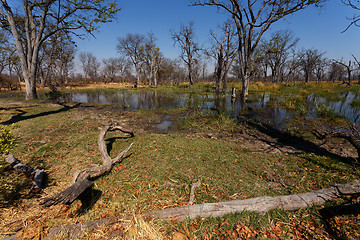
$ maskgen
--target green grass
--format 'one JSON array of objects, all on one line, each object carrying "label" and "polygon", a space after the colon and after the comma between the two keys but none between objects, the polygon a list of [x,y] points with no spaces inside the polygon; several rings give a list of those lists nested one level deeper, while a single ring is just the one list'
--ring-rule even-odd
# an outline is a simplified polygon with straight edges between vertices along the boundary
[{"label": "green grass", "polygon": [[[143,213],[164,208],[187,205],[191,183],[200,179],[203,183],[196,191],[195,203],[226,201],[236,199],[244,199],[266,195],[272,196],[305,192],[329,186],[335,183],[345,183],[359,177],[358,171],[335,156],[325,156],[304,152],[293,154],[272,155],[261,152],[254,152],[244,147],[239,135],[246,132],[257,134],[255,129],[248,125],[238,123],[225,114],[207,114],[188,108],[170,110],[122,112],[113,111],[106,105],[97,105],[91,109],[83,107],[66,109],[56,104],[43,103],[38,106],[1,110],[1,121],[5,122],[21,112],[21,118],[16,121],[16,129],[11,130],[19,139],[19,144],[11,151],[23,162],[38,168],[44,168],[49,177],[48,185],[41,194],[34,196],[27,193],[32,182],[17,174],[5,163],[0,161],[1,184],[0,199],[3,208],[13,209],[17,206],[30,206],[27,212],[38,211],[37,203],[44,197],[57,193],[69,184],[73,173],[92,164],[101,164],[97,143],[98,127],[112,121],[135,131],[135,137],[131,138],[117,132],[108,133],[106,139],[111,149],[110,155],[115,156],[134,141],[130,156],[114,166],[111,172],[96,179],[90,206],[82,210],[80,202],[75,202],[66,212],[59,209],[53,215],[44,213],[50,226],[61,225],[98,219],[104,216],[115,216],[121,214]],[[264,216],[252,213],[239,213],[216,219],[200,219],[195,223],[191,221],[184,223],[190,235],[200,237],[217,231],[224,235],[235,230],[237,226],[251,225],[256,231],[269,228],[278,222],[292,225],[292,215],[301,216],[302,211],[315,217],[319,208],[291,212],[273,211]],[[177,119],[177,129],[166,134],[158,134],[153,123],[167,115]],[[5,211],[0,211],[4,224],[12,219]],[[183,231],[184,225],[168,225],[168,229]],[[300,98],[287,99],[290,105],[302,104]],[[167,181],[180,187],[159,187]],[[9,105],[9,99],[1,100],[2,107]],[[18,218],[26,213],[20,211]],[[303,126],[303,132],[308,128]],[[164,226],[170,223],[160,223]],[[195,224],[199,226],[191,228]]]},{"label": "green grass", "polygon": [[352,108],[353,107],[355,109],[359,110],[360,108],[360,99],[357,99],[355,100],[350,104]]}]

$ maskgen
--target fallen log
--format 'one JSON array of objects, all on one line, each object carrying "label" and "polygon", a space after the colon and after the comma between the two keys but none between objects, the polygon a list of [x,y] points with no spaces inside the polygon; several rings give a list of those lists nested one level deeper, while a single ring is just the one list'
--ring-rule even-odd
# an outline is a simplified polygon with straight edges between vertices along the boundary
[{"label": "fallen log", "polygon": [[176,219],[182,221],[187,218],[193,219],[197,217],[221,217],[227,214],[245,211],[254,211],[263,214],[273,209],[292,210],[309,207],[322,204],[327,201],[341,197],[348,196],[356,194],[360,194],[360,180],[353,180],[355,181],[345,184],[337,184],[331,187],[311,192],[291,195],[277,196],[274,197],[266,196],[249,199],[224,202],[211,203],[197,204],[189,206],[165,209],[148,213],[144,216],[152,216],[167,220]]},{"label": "fallen log", "polygon": [[17,173],[23,173],[29,178],[33,180],[33,182],[32,186],[30,190],[31,193],[36,193],[40,192],[43,186],[43,183],[45,174],[43,169],[37,169],[30,166],[22,163],[11,154],[5,156],[5,161],[10,164],[10,166],[14,168]]},{"label": "fallen log", "polygon": [[93,182],[87,179],[82,179],[72,184],[64,190],[61,192],[51,197],[45,199],[40,205],[44,205],[42,206],[47,207],[60,203],[68,205],[70,204],[78,198],[86,189],[91,187],[93,186]]},{"label": "fallen log", "polygon": [[318,130],[320,129],[313,130],[313,133],[317,138],[322,139],[327,139],[335,137],[338,138],[342,138],[350,142],[351,145],[357,150],[358,156],[358,161],[360,158],[360,136],[358,131],[357,131],[354,127],[353,132],[335,131],[334,130],[330,131],[324,130]]},{"label": "fallen log", "polygon": [[91,167],[80,170],[73,174],[73,179],[71,185],[61,192],[51,197],[45,199],[45,200],[39,204],[48,207],[61,203],[66,204],[70,204],[76,199],[87,189],[93,186],[93,183],[89,180],[100,176],[110,171],[114,163],[121,162],[122,160],[130,149],[132,144],[119,154],[116,158],[113,159],[112,160],[107,151],[105,140],[105,136],[108,131],[114,131],[118,130],[124,133],[134,136],[134,134],[132,131],[124,129],[119,126],[113,126],[112,124],[108,124],[100,128],[100,132],[98,138],[98,144],[102,159],[103,164],[99,166]]},{"label": "fallen log", "polygon": [[[291,195],[277,196],[274,197],[266,196],[249,199],[224,202],[197,204],[189,206],[165,209],[142,214],[142,217],[153,217],[168,220],[173,220],[182,221],[188,218],[193,219],[197,217],[222,217],[227,214],[245,211],[255,211],[264,214],[273,209],[290,210],[295,210],[322,204],[326,202],[337,198],[351,196],[360,194],[360,180],[357,179],[349,183],[343,184],[337,184],[327,188],[311,192]],[[104,219],[90,222],[58,227],[52,227],[49,231],[49,235],[44,239],[51,239],[55,236],[65,236],[71,239],[77,237],[82,233],[94,230],[101,225],[112,224],[123,221],[125,219],[131,219],[131,216],[126,216],[118,219]],[[8,238],[12,240],[17,238]]]}]

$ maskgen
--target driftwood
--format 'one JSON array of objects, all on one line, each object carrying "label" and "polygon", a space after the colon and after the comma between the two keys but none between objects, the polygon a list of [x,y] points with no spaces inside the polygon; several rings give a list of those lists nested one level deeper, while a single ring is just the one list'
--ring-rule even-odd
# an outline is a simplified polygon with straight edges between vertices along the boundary
[{"label": "driftwood", "polygon": [[[224,202],[199,204],[188,206],[159,210],[143,214],[142,217],[154,217],[166,220],[173,220],[182,221],[188,218],[193,219],[197,217],[221,217],[227,214],[245,211],[254,211],[263,214],[273,209],[292,210],[309,207],[322,204],[328,201],[341,197],[351,196],[360,194],[360,181],[358,179],[346,184],[337,184],[331,187],[311,192],[298,194],[272,197],[266,196],[249,199]],[[44,239],[52,239],[58,236],[68,237],[70,239],[75,238],[87,231],[91,231],[102,225],[110,225],[131,219],[131,216],[126,216],[118,219],[104,219],[90,222],[58,227],[52,227],[49,231],[49,235]],[[18,239],[14,236],[5,239]]]},{"label": "driftwood", "polygon": [[33,181],[32,188],[31,186],[30,192],[32,193],[36,193],[40,192],[43,186],[43,182],[45,174],[43,169],[37,169],[30,166],[22,163],[11,154],[5,156],[5,161],[11,165],[16,171],[18,173],[24,173],[27,177],[32,179]]},{"label": "driftwood", "polygon": [[47,207],[61,203],[66,204],[70,204],[82,194],[88,188],[93,186],[93,182],[89,180],[100,176],[110,171],[113,164],[122,161],[122,160],[130,149],[132,144],[119,154],[116,158],[113,159],[112,160],[107,151],[106,144],[104,139],[107,132],[119,130],[120,131],[134,136],[133,132],[122,128],[119,126],[113,126],[112,124],[108,124],[100,128],[98,139],[98,144],[102,159],[103,163],[102,165],[88,168],[80,170],[73,174],[72,184],[67,188],[61,192],[51,197],[45,199],[40,205],[43,205]]}]

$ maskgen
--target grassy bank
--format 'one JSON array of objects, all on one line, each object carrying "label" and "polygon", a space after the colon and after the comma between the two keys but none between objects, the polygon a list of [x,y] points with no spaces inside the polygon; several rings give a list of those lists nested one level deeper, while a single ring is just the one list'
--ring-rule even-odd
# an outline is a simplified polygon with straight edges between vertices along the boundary
[{"label": "grassy bank", "polygon": [[[195,203],[215,202],[249,198],[267,195],[272,196],[305,192],[331,186],[336,183],[345,183],[359,177],[358,166],[350,163],[354,159],[318,149],[317,153],[300,147],[295,144],[291,147],[292,151],[288,151],[289,146],[276,142],[277,137],[268,138],[263,131],[264,126],[244,121],[239,123],[225,115],[206,114],[188,109],[149,111],[145,110],[131,112],[123,111],[114,111],[107,105],[75,105],[63,106],[42,101],[28,102],[20,102],[18,98],[7,97],[0,100],[0,120],[2,124],[15,124],[16,128],[11,131],[18,137],[17,146],[10,151],[22,161],[38,168],[43,168],[48,175],[48,184],[42,193],[34,195],[27,193],[32,183],[21,175],[17,175],[4,161],[0,161],[1,184],[0,201],[0,225],[3,226],[14,221],[1,234],[7,233],[21,222],[30,226],[40,222],[43,227],[57,226],[89,221],[108,217],[137,214],[160,209],[187,205],[191,183],[201,179],[202,185],[196,191]],[[348,200],[341,200],[324,206],[291,212],[273,211],[263,216],[253,213],[239,213],[216,219],[199,219],[182,223],[174,223],[155,221],[151,223],[159,234],[170,239],[174,232],[178,232],[190,238],[206,239],[249,238],[256,239],[269,237],[294,238],[304,236],[311,238],[331,238],[335,235],[351,239],[358,237],[359,217],[356,212],[347,216],[343,215],[331,215],[331,211]],[[37,206],[42,199],[60,191],[70,184],[73,173],[92,164],[101,164],[97,143],[98,127],[109,122],[115,123],[135,131],[135,137],[131,138],[115,132],[107,134],[106,139],[111,156],[115,156],[134,141],[131,153],[122,163],[115,165],[110,173],[95,180],[94,190],[87,197],[87,201],[77,201],[70,206],[59,206],[44,208]],[[309,125],[299,125],[287,137],[316,148],[318,142],[306,131]],[[155,125],[167,115],[176,120],[176,125],[164,132],[157,130]],[[345,148],[351,148],[348,143],[335,140],[332,144],[340,144]],[[173,187],[163,187],[166,182],[173,184]],[[314,126],[318,123],[313,120],[310,125]],[[96,238],[96,234],[86,235]]]}]

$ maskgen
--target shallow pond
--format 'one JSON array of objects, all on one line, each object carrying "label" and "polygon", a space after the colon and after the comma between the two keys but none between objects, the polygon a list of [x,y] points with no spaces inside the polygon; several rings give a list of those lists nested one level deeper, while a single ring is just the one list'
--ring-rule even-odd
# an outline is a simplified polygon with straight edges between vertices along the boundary
[{"label": "shallow pond", "polygon": [[[255,94],[251,94],[245,106],[241,101],[239,96],[233,100],[229,94],[224,95],[187,93],[169,93],[154,91],[126,91],[122,90],[116,91],[105,91],[97,92],[86,92],[70,93],[64,96],[62,100],[66,102],[75,102],[95,104],[110,104],[113,110],[127,110],[150,109],[154,110],[163,109],[186,108],[193,108],[198,109],[204,112],[221,113],[225,113],[235,118],[239,116],[239,113],[245,111],[253,119],[269,124],[277,128],[281,128],[285,123],[285,119],[299,113],[296,111],[288,111],[281,107],[272,107],[275,106],[281,106],[280,102],[287,98],[287,96],[281,96],[272,97],[269,93]],[[359,102],[360,98],[359,94],[348,92],[335,98],[328,99],[324,97],[320,97],[310,94],[303,99],[306,112],[305,116],[311,118],[317,117],[319,106],[325,107],[328,111],[339,115],[346,118],[354,122],[360,114],[359,108],[353,107],[355,102]],[[165,130],[172,123],[168,121],[158,127]]]}]

